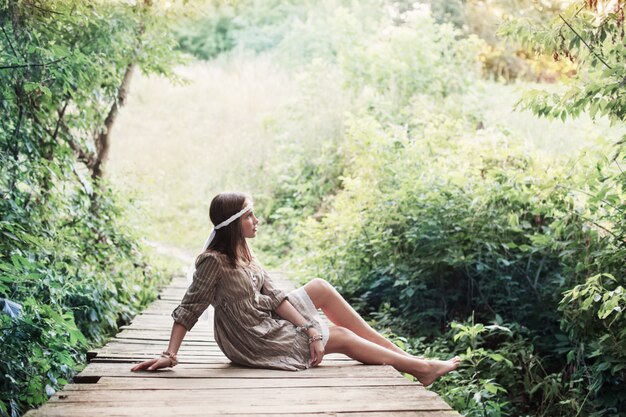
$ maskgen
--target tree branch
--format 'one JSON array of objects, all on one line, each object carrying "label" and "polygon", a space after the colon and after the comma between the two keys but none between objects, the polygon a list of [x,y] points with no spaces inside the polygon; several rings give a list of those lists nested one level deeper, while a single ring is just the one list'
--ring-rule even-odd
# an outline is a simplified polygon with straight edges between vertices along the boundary
[{"label": "tree branch", "polygon": [[94,155],[85,151],[80,145],[73,140],[69,138],[68,143],[75,154],[77,158],[77,160],[84,163],[91,169],[92,164],[93,166]]},{"label": "tree branch", "polygon": [[66,110],[69,103],[69,100],[67,100],[62,108],[58,113],[59,117],[56,124],[54,132],[52,135],[53,140],[56,140],[62,120],[64,116]]},{"label": "tree branch", "polygon": [[23,116],[23,108],[20,104],[19,109],[18,118],[16,126],[14,132],[14,138],[17,142],[18,139],[18,136],[20,132],[21,124]]},{"label": "tree branch", "polygon": [[92,168],[92,178],[96,179],[101,177],[103,173],[103,165],[108,156],[110,145],[110,134],[120,109],[125,104],[128,93],[128,89],[136,64],[132,63],[127,66],[116,97],[104,122],[104,128],[101,132],[97,134],[94,140],[96,149],[96,152]]},{"label": "tree branch", "polygon": [[597,53],[595,51],[586,41],[571,25],[560,13],[559,16],[560,18],[569,28],[584,44],[590,51],[593,55],[597,57],[608,69],[612,69],[612,67]]},{"label": "tree branch", "polygon": [[18,64],[14,65],[0,66],[0,70],[9,69],[27,68],[32,67],[46,67],[44,66],[55,64],[66,59],[66,57],[64,57],[51,61],[47,63],[34,63]]},{"label": "tree branch", "polygon": [[[558,184],[557,186],[556,184],[556,188],[563,188],[567,190],[579,192],[591,197],[596,197],[593,193],[580,189],[572,187],[569,187]],[[609,206],[614,209],[619,210],[619,207],[618,207],[604,199],[600,199],[601,202]]]},{"label": "tree branch", "polygon": [[4,26],[1,26],[2,30],[9,45],[13,53],[17,58],[18,56],[6,31],[4,28]]},{"label": "tree branch", "polygon": [[64,13],[58,12],[54,10],[48,9],[38,5],[31,2],[26,2],[28,5],[42,12],[46,12],[59,15],[64,15]]},{"label": "tree branch", "polygon": [[601,225],[589,218],[581,215],[581,218],[589,222],[598,228],[603,230],[607,233],[611,235],[621,246],[626,246],[626,241],[622,240],[624,239],[612,231]]}]

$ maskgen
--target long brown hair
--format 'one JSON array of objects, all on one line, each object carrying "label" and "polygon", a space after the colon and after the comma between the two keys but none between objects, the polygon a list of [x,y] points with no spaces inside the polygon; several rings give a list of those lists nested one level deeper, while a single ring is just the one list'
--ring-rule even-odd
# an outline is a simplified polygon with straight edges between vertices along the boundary
[{"label": "long brown hair", "polygon": [[[240,217],[228,225],[216,230],[216,235],[207,249],[219,252],[227,257],[230,264],[233,268],[238,264],[249,264],[253,261],[253,256],[243,235],[240,219]],[[242,210],[246,203],[252,203],[252,199],[249,195],[238,192],[227,192],[216,195],[211,202],[209,213],[210,218],[213,224],[217,225]]]}]

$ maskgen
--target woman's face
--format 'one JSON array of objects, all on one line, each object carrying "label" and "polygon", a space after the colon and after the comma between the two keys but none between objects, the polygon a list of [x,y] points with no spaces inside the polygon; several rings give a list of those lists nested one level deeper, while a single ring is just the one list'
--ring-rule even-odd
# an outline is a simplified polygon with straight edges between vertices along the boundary
[{"label": "woman's face", "polygon": [[242,231],[244,238],[255,238],[257,231],[257,226],[259,221],[254,214],[253,210],[251,210],[242,215],[241,220],[241,225]]}]

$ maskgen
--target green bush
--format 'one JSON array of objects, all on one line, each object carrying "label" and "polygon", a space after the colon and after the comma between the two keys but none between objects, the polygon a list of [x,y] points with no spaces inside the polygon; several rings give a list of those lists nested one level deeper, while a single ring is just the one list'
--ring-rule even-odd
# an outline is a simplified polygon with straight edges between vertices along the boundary
[{"label": "green bush", "polygon": [[532,340],[537,340],[535,333],[515,323],[504,323],[498,315],[492,324],[487,325],[475,322],[473,316],[463,323],[451,322],[451,330],[424,347],[429,355],[436,353],[440,356],[444,353],[452,351],[463,359],[462,365],[458,370],[443,377],[434,384],[433,389],[441,393],[448,402],[457,410],[462,410],[467,416],[516,416],[569,415],[577,411],[564,400],[568,393],[568,385],[559,372],[551,373],[547,365],[550,359],[540,356]]},{"label": "green bush", "polygon": [[[496,371],[497,365],[482,368],[480,379],[466,372],[441,386],[441,393],[458,409],[482,415],[513,415],[523,412],[549,416],[584,410],[601,416],[624,408],[617,390],[623,380],[623,354],[616,352],[623,343],[623,326],[618,325],[624,301],[617,279],[604,282],[610,286],[587,290],[586,297],[602,297],[607,307],[583,313],[562,293],[579,284],[593,285],[585,278],[599,270],[620,271],[624,252],[621,244],[613,248],[603,229],[594,225],[606,222],[605,201],[624,201],[621,189],[586,194],[580,191],[594,178],[602,179],[605,172],[583,162],[556,165],[532,156],[514,145],[514,139],[496,131],[473,131],[467,121],[434,114],[419,132],[425,136],[413,137],[394,127],[385,127],[369,116],[355,117],[350,121],[341,150],[345,164],[339,188],[323,217],[309,218],[297,230],[295,262],[303,280],[319,277],[328,279],[363,312],[399,335],[428,338],[434,344],[452,321],[463,321],[471,315],[482,328],[497,316],[512,324],[512,339],[484,350],[460,350],[447,338],[448,352],[464,353],[468,362],[490,363],[515,347],[520,353],[508,359],[518,374]],[[611,311],[615,316],[615,326],[602,317]],[[577,314],[586,314],[587,321],[577,319]],[[524,352],[534,355],[530,363]],[[563,318],[563,310],[572,316]],[[574,293],[580,298],[580,287]]]},{"label": "green bush", "polygon": [[577,382],[580,390],[588,390],[585,399],[589,404],[580,403],[580,408],[591,411],[595,415],[612,415],[626,410],[626,397],[623,392],[623,387],[626,382],[626,319],[624,312],[626,308],[626,292],[623,281],[606,272],[589,278],[583,283],[566,292],[559,309],[563,314],[562,327],[568,334],[574,345],[566,352],[572,380]]},{"label": "green bush", "polygon": [[200,19],[189,20],[180,25],[176,32],[176,36],[178,41],[178,48],[182,51],[189,53],[201,59],[208,60],[232,49],[236,44],[233,32],[236,30],[236,25],[233,21],[233,16],[229,13],[221,13],[216,16],[211,16]]},{"label": "green bush", "polygon": [[[374,119],[358,118],[351,122],[343,147],[345,160],[350,162],[343,174],[343,190],[333,201],[332,211],[320,221],[310,220],[304,224],[298,246],[303,245],[307,276],[330,277],[349,294],[357,293],[372,312],[387,301],[399,310],[408,332],[425,322],[433,329],[442,328],[448,320],[463,318],[474,310],[483,319],[498,311],[508,321],[514,320],[534,328],[543,328],[546,322],[558,327],[555,310],[560,297],[558,289],[564,285],[563,264],[586,238],[593,240],[593,231],[583,231],[583,221],[573,209],[573,198],[566,189],[558,186],[563,169],[551,168],[548,175],[543,173],[546,167],[510,147],[511,140],[495,133],[472,138],[465,134],[466,124],[442,119],[439,130],[429,129],[429,138],[415,138],[387,132]],[[552,305],[554,309],[535,310],[536,303]],[[498,147],[509,146],[509,155],[500,156]],[[520,306],[513,311],[504,312],[511,303]],[[460,141],[450,139],[464,136]]]},{"label": "green bush", "polygon": [[87,349],[102,344],[156,295],[157,286],[164,283],[166,277],[150,271],[139,251],[135,236],[129,232],[129,225],[124,223],[120,204],[110,191],[102,190],[98,198],[98,210],[94,212],[94,203],[80,181],[61,176],[54,178],[55,187],[48,190],[42,188],[35,179],[42,171],[52,169],[62,174],[63,164],[32,162],[23,162],[19,168],[26,168],[20,177],[15,175],[14,167],[4,158],[5,163],[0,170],[0,187],[3,191],[0,207],[2,218],[0,222],[0,297],[22,304],[23,309],[17,318],[0,313],[0,343],[3,347],[0,372],[3,376],[0,386],[0,415],[17,415],[27,409],[41,404],[57,389],[67,382],[84,362]]},{"label": "green bush", "polygon": [[269,50],[280,44],[285,36],[292,31],[293,26],[305,19],[307,14],[316,3],[308,0],[270,1],[243,0],[234,3],[220,4],[208,4],[201,13],[202,17],[194,17],[185,21],[177,28],[176,35],[180,49],[195,56],[200,59],[209,60],[236,47],[252,51],[257,53]]}]

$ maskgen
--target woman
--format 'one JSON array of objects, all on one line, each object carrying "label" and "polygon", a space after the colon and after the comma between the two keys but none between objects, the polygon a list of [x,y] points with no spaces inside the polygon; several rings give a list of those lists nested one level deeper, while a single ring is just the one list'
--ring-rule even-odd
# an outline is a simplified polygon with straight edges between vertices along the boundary
[{"label": "woman", "polygon": [[[215,338],[221,350],[232,362],[246,366],[290,370],[298,370],[319,365],[326,353],[342,353],[365,364],[387,364],[402,372],[411,374],[424,385],[429,385],[440,376],[457,368],[461,359],[455,357],[447,361],[427,360],[411,356],[372,329],[329,283],[321,279],[315,279],[289,294],[274,287],[271,279],[252,254],[245,240],[256,236],[259,221],[254,214],[251,197],[241,193],[221,193],[212,200],[210,208],[210,220],[216,225],[203,250],[196,260],[194,278],[181,303],[172,314],[174,321],[168,348],[160,357],[133,366],[132,371],[151,370],[177,365],[176,354],[186,333],[194,326],[198,318],[210,304],[215,308],[214,322]],[[321,309],[335,325],[329,328],[319,317],[316,309]]]}]

